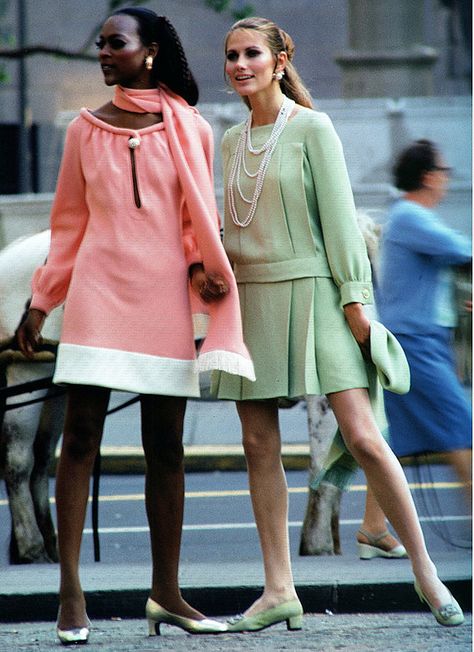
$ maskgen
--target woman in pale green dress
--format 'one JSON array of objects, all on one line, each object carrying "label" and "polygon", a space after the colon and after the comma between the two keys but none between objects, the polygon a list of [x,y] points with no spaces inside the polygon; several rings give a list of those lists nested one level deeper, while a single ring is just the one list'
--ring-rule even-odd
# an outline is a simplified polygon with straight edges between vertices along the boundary
[{"label": "woman in pale green dress", "polygon": [[257,380],[253,382],[223,374],[216,380],[217,397],[235,400],[242,426],[251,497],[264,560],[265,586],[262,596],[242,615],[229,620],[229,631],[254,631],[285,620],[289,629],[301,628],[302,608],[295,591],[289,556],[287,517],[288,501],[286,480],[281,461],[281,443],[278,418],[278,398],[314,394],[327,394],[348,449],[364,471],[374,495],[405,546],[412,563],[416,590],[441,624],[456,625],[464,620],[460,607],[437,576],[436,569],[427,552],[414,504],[402,469],[376,425],[368,394],[367,367],[363,357],[368,355],[370,326],[362,305],[372,301],[371,273],[364,242],[356,222],[353,199],[340,142],[327,115],[312,110],[311,99],[292,65],[293,43],[288,35],[267,19],[252,18],[237,22],[227,34],[225,71],[230,83],[251,110],[247,121],[226,131],[222,144],[225,185],[225,217],[224,244],[233,266],[239,288],[245,340],[253,357]]}]

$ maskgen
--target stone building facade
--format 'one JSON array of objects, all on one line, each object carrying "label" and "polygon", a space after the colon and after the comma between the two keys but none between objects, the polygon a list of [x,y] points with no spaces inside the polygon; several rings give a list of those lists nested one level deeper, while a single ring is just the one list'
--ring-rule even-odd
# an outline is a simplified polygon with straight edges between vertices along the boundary
[{"label": "stone building facade", "polygon": [[[470,78],[467,74],[470,60],[464,45],[459,17],[447,8],[448,0],[333,0],[248,0],[255,7],[255,13],[273,19],[291,34],[296,44],[295,64],[316,101],[335,121],[344,144],[355,189],[365,187],[367,200],[376,205],[380,196],[369,192],[370,185],[387,184],[388,166],[394,151],[408,137],[429,136],[439,141],[457,168],[455,183],[461,184],[466,195],[470,181]],[[26,58],[26,91],[29,119],[33,127],[33,155],[30,190],[50,194],[54,189],[61,152],[65,122],[82,106],[96,107],[110,99],[110,89],[104,86],[98,63],[36,55]],[[169,16],[179,33],[200,88],[200,106],[213,125],[218,143],[223,127],[244,112],[236,95],[229,94],[223,76],[223,38],[233,20],[229,12],[218,14],[206,7],[204,0],[151,0],[142,4]],[[89,36],[94,36],[107,11],[108,2],[103,0],[23,0],[26,17],[26,39],[28,44],[41,44],[73,50],[80,49]],[[389,82],[376,103],[348,98],[347,88],[365,88],[351,66],[357,58],[370,62],[383,44],[389,50],[400,49],[401,43],[409,49],[432,54],[430,99],[400,98],[400,89]],[[7,81],[0,85],[0,137],[18,124],[18,62],[0,59],[7,73]],[[15,193],[15,146],[9,152],[6,139],[2,137],[4,150],[3,167],[0,171],[0,194]],[[7,34],[16,35],[19,0],[6,0],[7,11],[2,18],[2,28]],[[418,10],[411,15],[406,11],[415,4]],[[375,78],[371,68],[361,73]],[[216,172],[219,181],[219,159],[217,155]],[[383,85],[368,90],[373,95]],[[417,95],[417,85],[408,95]],[[8,186],[5,181],[7,173],[11,180]],[[462,213],[462,223],[469,206]],[[92,37],[91,54],[95,51]]]}]

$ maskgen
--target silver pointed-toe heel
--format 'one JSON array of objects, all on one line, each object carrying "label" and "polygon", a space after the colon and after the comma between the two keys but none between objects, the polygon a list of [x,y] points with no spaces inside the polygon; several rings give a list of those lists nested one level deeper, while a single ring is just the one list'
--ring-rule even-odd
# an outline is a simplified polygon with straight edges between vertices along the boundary
[{"label": "silver pointed-toe heel", "polygon": [[363,560],[369,560],[374,558],[401,559],[408,557],[407,551],[403,545],[398,545],[388,551],[381,548],[379,544],[381,540],[390,534],[388,530],[383,532],[378,535],[373,535],[361,528],[359,531],[362,535],[366,537],[369,543],[368,544],[357,542],[357,546],[359,558]]},{"label": "silver pointed-toe heel", "polygon": [[[83,626],[75,627],[67,629],[61,629],[57,624],[56,629],[56,634],[59,640],[62,645],[79,645],[88,643],[91,625],[90,619],[86,616],[87,624]],[[60,612],[58,612],[58,623],[60,619]]]},{"label": "silver pointed-toe heel", "polygon": [[228,620],[228,632],[258,631],[278,623],[286,621],[287,630],[298,630],[302,629],[303,617],[303,609],[299,599],[293,599],[271,608],[250,616],[240,615],[234,617]]},{"label": "silver pointed-toe heel", "polygon": [[68,629],[61,629],[58,627],[56,627],[56,633],[59,640],[62,645],[74,645],[87,644],[89,637],[91,623],[89,620],[87,626]]},{"label": "silver pointed-toe heel", "polygon": [[146,604],[146,615],[148,623],[149,636],[160,635],[160,626],[162,623],[176,626],[191,634],[216,634],[226,632],[228,629],[226,624],[212,619],[207,618],[199,620],[183,617],[168,611],[149,597]]},{"label": "silver pointed-toe heel", "polygon": [[415,579],[414,588],[421,602],[426,604],[428,606],[438,623],[444,626],[456,626],[462,624],[464,621],[464,615],[460,606],[451,593],[450,596],[452,601],[438,608],[437,608],[432,605],[424,594],[418,582]]}]

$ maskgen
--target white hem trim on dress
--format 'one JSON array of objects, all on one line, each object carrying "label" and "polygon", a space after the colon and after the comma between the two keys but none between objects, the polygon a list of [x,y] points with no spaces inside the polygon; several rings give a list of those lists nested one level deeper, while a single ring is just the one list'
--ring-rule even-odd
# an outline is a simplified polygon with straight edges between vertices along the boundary
[{"label": "white hem trim on dress", "polygon": [[57,384],[79,384],[97,386],[143,394],[200,397],[199,378],[195,370],[195,360],[183,360],[127,351],[64,343],[60,343],[53,382]]},{"label": "white hem trim on dress", "polygon": [[224,371],[231,374],[242,376],[252,381],[256,380],[253,364],[251,360],[246,358],[240,354],[223,350],[216,350],[200,354],[198,358],[195,362],[195,368],[198,373],[213,370],[217,370]]}]

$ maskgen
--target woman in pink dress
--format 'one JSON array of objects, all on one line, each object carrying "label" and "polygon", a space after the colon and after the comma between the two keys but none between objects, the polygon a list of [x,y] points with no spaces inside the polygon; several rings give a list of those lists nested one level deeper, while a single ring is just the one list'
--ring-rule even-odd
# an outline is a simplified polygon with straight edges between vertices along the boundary
[{"label": "woman in pink dress", "polygon": [[[104,22],[97,44],[105,84],[116,88],[113,100],[95,111],[84,109],[69,125],[51,218],[52,240],[47,263],[34,273],[32,302],[27,319],[19,330],[19,344],[25,355],[30,356],[41,339],[40,331],[47,313],[64,302],[64,324],[59,346],[54,381],[68,386],[68,402],[56,486],[59,555],[61,572],[57,634],[63,644],[87,642],[90,625],[79,575],[79,557],[92,465],[99,449],[111,388],[141,394],[142,439],[146,460],[146,507],[150,529],[153,569],[151,592],[146,608],[150,634],[159,633],[160,622],[173,624],[195,634],[225,631],[225,624],[207,619],[183,600],[177,581],[184,499],[182,432],[187,396],[199,396],[199,370],[222,369],[254,379],[252,363],[243,341],[236,283],[219,238],[219,220],[214,198],[212,172],[213,143],[211,129],[194,107],[199,93],[179,39],[169,20],[146,9],[132,8],[117,11]],[[195,328],[206,323],[207,335],[196,361]],[[192,309],[205,307],[207,314]]]}]

